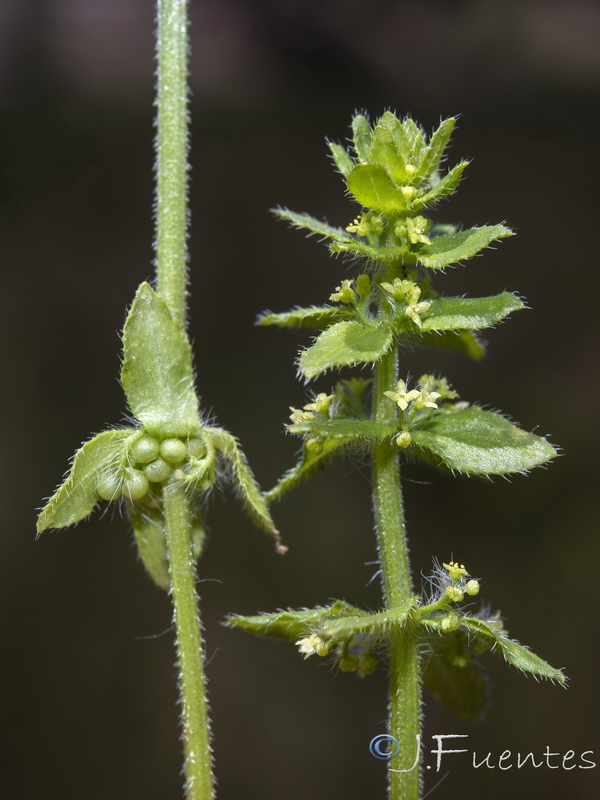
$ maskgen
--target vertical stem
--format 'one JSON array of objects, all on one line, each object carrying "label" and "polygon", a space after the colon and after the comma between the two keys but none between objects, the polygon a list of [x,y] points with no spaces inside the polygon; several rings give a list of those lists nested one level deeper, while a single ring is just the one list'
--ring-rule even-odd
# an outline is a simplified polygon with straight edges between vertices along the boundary
[{"label": "vertical stem", "polygon": [[[400,751],[389,763],[388,783],[390,800],[419,800],[421,787],[420,761],[414,768],[421,725],[421,683],[416,638],[409,628],[393,632],[390,642],[389,732],[399,743]],[[398,455],[392,444],[383,443],[374,445],[373,466],[374,507],[385,605],[391,609],[398,609],[412,594],[412,586],[405,526]],[[397,410],[383,393],[394,388],[397,380],[397,354],[393,351],[380,359],[375,368],[373,416],[378,421],[393,421],[397,416]],[[409,770],[405,772],[396,772],[392,770]]]},{"label": "vertical stem", "polygon": [[[156,228],[156,261],[157,291],[165,299],[174,319],[184,328],[186,321],[187,251],[186,243],[188,214],[187,201],[188,110],[187,106],[188,88],[187,82],[188,36],[187,0],[157,0],[158,25],[157,36],[157,107],[155,216]],[[172,484],[165,487],[163,496],[171,587],[177,643],[187,800],[208,800],[214,798],[209,722],[204,670],[201,626],[195,589],[195,567],[191,546],[191,511],[188,498],[182,486]]]},{"label": "vertical stem", "polygon": [[209,722],[203,659],[203,647],[198,610],[198,601],[195,590],[195,569],[191,546],[191,518],[189,500],[182,486],[177,484],[165,486],[163,497],[166,525],[166,536],[171,582],[171,593],[176,631],[180,690],[182,708],[181,712],[185,758],[186,800],[207,800],[214,797],[214,782],[212,774]]},{"label": "vertical stem", "polygon": [[187,29],[187,0],[157,0],[158,18],[157,43],[157,106],[155,215],[156,229],[155,251],[156,255],[157,289],[166,301],[175,320],[184,326],[186,317],[186,266],[187,262],[186,231],[188,218],[187,199],[188,114],[187,103],[188,90],[187,81],[188,38]]}]

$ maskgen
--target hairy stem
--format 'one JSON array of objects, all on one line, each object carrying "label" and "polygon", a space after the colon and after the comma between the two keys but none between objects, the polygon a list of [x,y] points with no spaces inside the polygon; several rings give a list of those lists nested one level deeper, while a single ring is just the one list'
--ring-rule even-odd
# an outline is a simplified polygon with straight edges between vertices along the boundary
[{"label": "hairy stem", "polygon": [[[421,722],[421,685],[416,638],[408,627],[393,633],[390,643],[389,733],[399,742],[399,754],[389,761],[389,800],[418,800],[421,786],[420,767],[416,761]],[[392,444],[375,444],[373,456],[373,477],[374,505],[385,607],[396,610],[413,595],[405,526],[398,455]],[[383,393],[394,388],[397,380],[397,365],[396,354],[393,350],[378,362],[375,369],[373,416],[376,421],[389,421],[397,418],[397,408]]]},{"label": "hairy stem", "polygon": [[187,262],[186,231],[188,218],[187,201],[188,112],[187,105],[188,88],[187,83],[188,36],[187,29],[187,0],[157,0],[158,18],[157,41],[157,106],[155,214],[156,228],[155,235],[157,290],[166,301],[175,320],[184,326],[186,318],[186,270]]},{"label": "hairy stem", "polygon": [[203,659],[203,647],[197,597],[195,590],[195,568],[191,545],[191,518],[189,500],[182,486],[174,484],[165,487],[163,495],[166,525],[166,536],[171,582],[171,593],[176,631],[183,735],[185,756],[186,800],[207,800],[214,797],[209,722]]},{"label": "hairy stem", "polygon": [[[157,34],[157,59],[156,208],[156,283],[159,294],[165,299],[175,321],[184,327],[186,322],[187,255],[186,241],[188,216],[187,201],[188,110],[187,105],[188,15],[187,0],[157,0],[158,27]],[[208,800],[214,796],[209,722],[203,659],[203,646],[197,596],[195,590],[195,567],[190,538],[192,516],[188,498],[181,486],[174,484],[166,487],[163,494],[171,588],[177,643],[187,800]]]}]

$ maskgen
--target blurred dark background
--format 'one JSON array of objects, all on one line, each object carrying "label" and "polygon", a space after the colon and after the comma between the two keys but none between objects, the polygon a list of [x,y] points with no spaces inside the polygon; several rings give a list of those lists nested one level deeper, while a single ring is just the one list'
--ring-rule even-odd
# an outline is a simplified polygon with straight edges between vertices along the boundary
[{"label": "blurred dark background", "polygon": [[[458,196],[438,209],[437,220],[468,225],[507,221],[519,236],[436,281],[444,293],[492,294],[507,289],[523,293],[531,308],[489,334],[489,355],[482,364],[423,350],[406,357],[406,372],[443,371],[465,397],[504,410],[528,428],[549,434],[565,453],[547,469],[511,481],[453,480],[413,466],[404,470],[412,557],[416,575],[452,554],[483,580],[483,597],[505,614],[511,634],[570,675],[569,691],[526,678],[489,655],[484,662],[492,683],[491,708],[474,726],[455,721],[431,698],[426,705],[426,747],[435,733],[468,733],[468,747],[478,753],[533,752],[598,752],[598,486],[596,473],[597,315],[596,199],[600,77],[600,5],[590,0],[425,0],[418,2],[192,0],[192,146],[191,323],[202,403],[241,438],[258,478],[266,488],[294,461],[297,443],[282,433],[290,405],[302,405],[306,389],[296,380],[293,359],[308,335],[252,327],[257,311],[323,301],[347,272],[321,245],[275,221],[267,210],[279,203],[345,225],[356,213],[327,157],[324,137],[344,141],[353,110],[409,112],[430,131],[443,116],[462,113],[450,158],[473,158]],[[55,486],[79,442],[123,417],[118,332],[138,283],[152,275],[153,4],[148,0],[0,0],[0,226],[3,413],[1,575],[0,794],[9,800],[156,800],[182,796],[170,606],[137,564],[130,531],[118,514],[98,514],[76,528],[34,538],[35,510]],[[347,460],[304,485],[274,509],[290,552],[278,559],[267,537],[253,529],[229,491],[213,502],[209,516],[211,539],[200,569],[220,798],[384,797],[384,766],[368,754],[368,741],[385,728],[385,668],[364,681],[299,656],[292,647],[227,631],[220,624],[225,614],[318,604],[334,597],[375,608],[379,601],[371,518],[368,465]],[[466,756],[448,756],[432,797],[596,798],[597,769],[473,769]]]}]

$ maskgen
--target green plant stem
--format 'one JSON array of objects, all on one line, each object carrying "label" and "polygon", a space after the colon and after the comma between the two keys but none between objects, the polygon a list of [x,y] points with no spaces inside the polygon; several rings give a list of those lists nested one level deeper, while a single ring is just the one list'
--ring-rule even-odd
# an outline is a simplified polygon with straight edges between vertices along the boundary
[{"label": "green plant stem", "polygon": [[[421,776],[420,763],[414,767],[421,724],[421,682],[416,637],[409,627],[394,631],[390,641],[389,668],[390,679],[389,700],[389,733],[396,738],[400,746],[399,754],[390,760],[388,778],[389,800],[418,800],[420,794]],[[398,455],[392,444],[383,443],[375,445],[373,455],[373,477],[374,505],[385,606],[393,611],[398,609],[413,595],[405,526]],[[393,388],[397,380],[397,354],[392,350],[376,364],[373,415],[376,421],[393,421],[397,416],[397,410],[383,392]],[[406,772],[396,772],[392,770],[411,770]]]},{"label": "green plant stem", "polygon": [[[188,216],[187,201],[188,111],[187,106],[188,0],[157,0],[158,20],[157,43],[157,123],[156,146],[156,262],[157,290],[167,303],[173,317],[183,328],[186,323],[187,249],[186,241]],[[166,487],[163,493],[167,548],[177,645],[185,761],[186,793],[187,800],[207,800],[214,797],[209,721],[203,660],[201,625],[195,588],[195,567],[191,544],[192,516],[188,498],[183,488],[175,483]]]},{"label": "green plant stem", "polygon": [[186,299],[187,261],[186,230],[188,218],[187,199],[188,112],[187,105],[188,90],[187,79],[188,40],[187,0],[157,0],[158,18],[157,43],[157,109],[155,210],[156,216],[156,256],[157,290],[166,301],[175,320],[184,327],[186,319]]},{"label": "green plant stem", "polygon": [[189,500],[182,486],[175,483],[166,486],[163,492],[167,548],[171,581],[171,593],[176,631],[180,690],[182,707],[181,711],[185,758],[186,794],[187,800],[207,800],[214,797],[209,722],[203,659],[203,647],[195,584],[195,569],[191,546],[191,519]]}]

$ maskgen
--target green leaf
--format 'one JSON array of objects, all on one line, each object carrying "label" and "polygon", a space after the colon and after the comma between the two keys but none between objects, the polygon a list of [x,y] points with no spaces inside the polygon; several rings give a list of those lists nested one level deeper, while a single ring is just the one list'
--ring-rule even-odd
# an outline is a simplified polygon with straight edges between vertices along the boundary
[{"label": "green leaf", "polygon": [[265,312],[258,317],[257,324],[263,326],[275,325],[282,327],[311,328],[323,330],[335,322],[339,321],[353,314],[353,310],[345,306],[325,306],[321,307],[313,306],[305,308],[297,307],[289,311],[280,313]]},{"label": "green leaf", "polygon": [[360,161],[367,162],[370,156],[370,151],[371,133],[370,126],[367,119],[362,115],[356,115],[353,119],[352,123],[353,139],[356,153]]},{"label": "green leaf", "polygon": [[473,331],[447,331],[441,332],[433,331],[420,334],[412,334],[408,337],[408,341],[415,346],[428,346],[441,348],[461,352],[476,360],[480,360],[485,354],[485,346]]},{"label": "green leaf", "polygon": [[407,207],[407,201],[401,192],[395,185],[385,169],[380,164],[358,164],[349,175],[346,182],[349,191],[362,206],[381,212],[406,211]]},{"label": "green leaf", "polygon": [[354,162],[346,149],[338,144],[331,142],[327,142],[329,147],[335,164],[339,172],[345,177],[347,177],[354,167]]},{"label": "green leaf", "polygon": [[[146,503],[128,503],[128,512],[132,525],[140,559],[149,575],[158,587],[168,591],[170,587],[170,576],[166,541],[164,513],[160,501],[156,501],[152,504]],[[192,511],[191,524],[191,540],[192,558],[196,561],[200,556],[204,542],[205,534],[201,514],[198,508],[194,507]]]},{"label": "green leaf", "polygon": [[187,335],[172,318],[166,303],[147,283],[143,283],[138,290],[124,327],[123,336],[124,351],[121,380],[131,411],[149,433],[161,436],[190,436],[198,433],[201,427],[194,383],[191,349]]},{"label": "green leaf", "polygon": [[442,411],[429,415],[420,426],[410,430],[413,443],[435,455],[443,465],[450,469],[469,474],[488,475],[499,475],[526,471],[542,464],[556,456],[557,452],[545,439],[522,430],[498,413],[486,411],[477,406],[471,406],[465,409],[456,411]]},{"label": "green leaf", "polygon": [[411,157],[413,155],[412,150],[414,142],[407,134],[401,122],[393,113],[388,111],[383,114],[381,118],[377,121],[377,125],[387,129],[393,137],[394,144],[404,163],[409,162],[415,166],[414,161]]},{"label": "green leaf", "polygon": [[348,321],[336,323],[321,334],[316,340],[312,346],[302,352],[299,361],[299,368],[302,374],[308,379],[316,377],[328,369],[335,366],[345,366],[353,364],[377,362],[389,349],[392,343],[392,328],[382,325],[375,327],[367,327],[358,322]]},{"label": "green leaf", "polygon": [[140,558],[146,570],[156,585],[168,592],[170,585],[170,578],[165,535],[165,522],[162,507],[158,504],[151,506],[139,503],[135,504],[129,503],[128,510]]},{"label": "green leaf", "polygon": [[322,449],[318,452],[312,452],[304,444],[300,460],[297,465],[284,474],[275,486],[265,494],[266,501],[270,503],[277,499],[301,482],[325,466],[331,459],[347,442],[340,439],[326,440],[322,443]]},{"label": "green leaf", "polygon": [[354,241],[354,237],[343,229],[332,226],[325,222],[305,213],[294,212],[286,208],[277,208],[272,211],[275,215],[291,223],[295,228],[308,230],[312,233],[328,238],[332,239],[337,242],[350,242]]},{"label": "green leaf", "polygon": [[350,441],[359,440],[381,442],[391,439],[398,431],[396,426],[367,419],[356,419],[340,417],[329,419],[316,417],[313,419],[289,425],[290,433],[312,435],[318,437],[335,439],[340,438]]},{"label": "green leaf", "polygon": [[495,240],[513,235],[512,231],[504,225],[496,225],[473,228],[453,234],[442,235],[433,239],[430,245],[427,245],[420,249],[417,255],[419,263],[426,267],[436,269],[443,269],[451,264],[471,258],[483,249],[487,247]]},{"label": "green leaf", "polygon": [[554,668],[526,647],[506,636],[504,631],[476,617],[463,617],[462,624],[466,627],[476,632],[485,640],[492,644],[493,648],[500,651],[508,663],[520,670],[565,685],[566,678],[562,671]]},{"label": "green leaf", "polygon": [[254,634],[295,641],[313,630],[319,623],[335,615],[355,613],[360,614],[360,610],[342,601],[335,601],[330,607],[318,607],[313,609],[287,610],[251,616],[232,615],[226,619],[226,626],[240,628]]},{"label": "green leaf", "polygon": [[391,177],[393,181],[400,182],[404,182],[407,178],[404,166],[404,160],[399,152],[391,132],[385,127],[378,123],[375,128],[372,137],[371,143],[370,162],[381,165]]},{"label": "green leaf", "polygon": [[387,609],[380,612],[371,613],[356,608],[352,608],[337,615],[327,616],[320,620],[311,630],[319,635],[324,641],[338,642],[351,639],[355,636],[370,636],[377,639],[384,639],[392,631],[406,626],[413,618],[413,613],[417,607],[417,601],[415,597],[411,597],[399,607],[393,610]]},{"label": "green leaf", "polygon": [[431,137],[429,145],[424,154],[421,164],[417,173],[418,177],[424,180],[435,173],[439,165],[454,128],[456,120],[455,118],[448,118],[442,122],[438,128]]},{"label": "green leaf", "polygon": [[237,439],[226,431],[219,428],[205,428],[204,433],[210,440],[214,447],[221,452],[230,465],[232,472],[232,483],[238,491],[251,517],[259,528],[273,535],[278,551],[283,552],[287,549],[280,544],[280,535],[271,516],[265,499],[247,463],[245,456],[239,446]]},{"label": "green leaf", "polygon": [[407,117],[402,124],[407,137],[410,143],[411,151],[411,155],[417,155],[420,161],[425,145],[425,139],[423,130],[412,118]]},{"label": "green leaf", "polygon": [[375,262],[390,263],[413,263],[415,257],[411,254],[407,254],[405,247],[383,246],[373,246],[354,238],[352,242],[333,242],[329,245],[332,253],[353,253],[364,256],[370,260]]},{"label": "green leaf", "polygon": [[448,172],[444,177],[425,193],[418,196],[413,202],[413,206],[414,210],[419,210],[441,199],[446,196],[453,194],[459,184],[463,171],[469,163],[467,160],[461,162]]},{"label": "green leaf", "polygon": [[473,661],[469,652],[469,643],[465,630],[447,633],[442,636],[431,637],[428,641],[432,651],[425,656],[423,678],[425,687],[436,696],[438,700],[459,718],[465,720],[474,720],[481,717],[485,708],[487,696],[487,684],[478,664]]},{"label": "green leaf", "polygon": [[492,326],[514,311],[524,308],[523,302],[516,295],[506,292],[495,296],[480,298],[471,298],[453,297],[430,300],[430,308],[421,315],[421,331],[448,330],[478,330]]},{"label": "green leaf", "polygon": [[37,526],[38,534],[47,529],[66,527],[82,520],[92,512],[99,498],[96,489],[99,478],[109,473],[117,472],[127,464],[128,450],[131,439],[139,435],[138,431],[134,429],[106,430],[97,435],[83,445],[75,454],[72,466],[65,480],[50,499],[38,517]]}]

